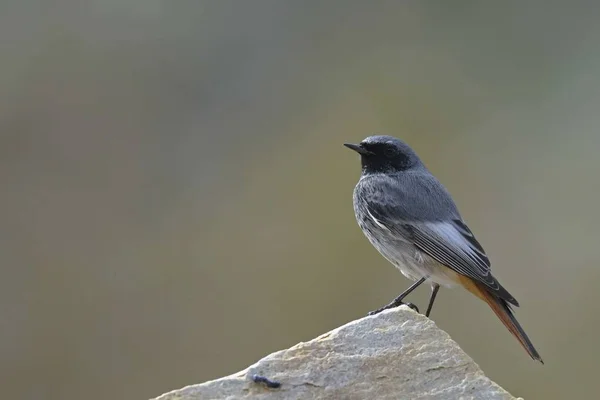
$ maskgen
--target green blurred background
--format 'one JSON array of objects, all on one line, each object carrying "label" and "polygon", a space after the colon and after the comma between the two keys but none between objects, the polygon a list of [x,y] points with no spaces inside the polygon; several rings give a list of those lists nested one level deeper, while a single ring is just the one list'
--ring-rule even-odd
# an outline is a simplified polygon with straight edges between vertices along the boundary
[{"label": "green blurred background", "polygon": [[[267,354],[321,334],[388,302],[410,284],[369,245],[354,221],[351,196],[360,171],[358,157],[341,145],[375,133],[393,134],[409,142],[449,190],[493,261],[495,273],[522,304],[517,315],[547,363],[544,367],[532,361],[484,304],[465,292],[442,290],[432,316],[495,381],[516,395],[532,399],[590,398],[595,393],[600,344],[598,232],[600,117],[600,6],[590,2],[361,1],[98,0],[57,2],[20,0],[0,4],[0,181],[3,189],[0,198],[0,385],[3,399],[145,399],[175,388],[237,372]],[[429,288],[421,288],[410,300],[425,308]]]}]

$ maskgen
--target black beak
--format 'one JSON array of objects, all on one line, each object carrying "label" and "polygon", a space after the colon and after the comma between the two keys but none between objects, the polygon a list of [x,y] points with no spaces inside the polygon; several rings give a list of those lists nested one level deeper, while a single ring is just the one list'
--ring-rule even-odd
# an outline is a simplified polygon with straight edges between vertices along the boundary
[{"label": "black beak", "polygon": [[350,149],[355,151],[361,155],[372,155],[375,154],[361,146],[363,145],[358,144],[344,143],[344,146]]}]

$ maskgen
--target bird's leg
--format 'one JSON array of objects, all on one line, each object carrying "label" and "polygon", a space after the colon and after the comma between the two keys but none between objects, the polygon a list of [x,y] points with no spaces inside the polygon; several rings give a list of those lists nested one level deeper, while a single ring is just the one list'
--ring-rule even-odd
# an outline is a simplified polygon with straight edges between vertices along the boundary
[{"label": "bird's leg", "polygon": [[426,313],[426,317],[429,317],[431,311],[436,297],[440,287],[440,285],[436,283],[432,283],[431,289],[432,291],[428,307]]},{"label": "bird's leg", "polygon": [[[368,315],[375,315],[385,310],[397,307],[403,304],[402,300],[415,289],[423,283],[428,278],[423,277],[412,285],[402,293],[398,296],[391,302],[385,306],[373,311],[369,312]],[[418,312],[418,309],[413,303],[406,304]]]}]

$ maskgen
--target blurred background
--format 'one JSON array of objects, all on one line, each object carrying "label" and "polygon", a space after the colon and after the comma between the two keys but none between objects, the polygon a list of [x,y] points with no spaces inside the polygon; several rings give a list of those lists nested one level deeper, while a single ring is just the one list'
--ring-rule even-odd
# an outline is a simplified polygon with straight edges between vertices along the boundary
[{"label": "blurred background", "polygon": [[[492,258],[495,274],[523,305],[516,314],[545,360],[545,367],[532,361],[484,303],[461,290],[441,290],[432,318],[467,351],[491,378],[518,397],[547,399],[588,398],[594,392],[600,348],[598,224],[600,120],[600,41],[599,6],[581,2],[366,1],[216,1],[99,0],[51,2],[20,0],[0,4],[0,216],[0,385],[5,399],[141,399],[241,370],[269,353],[310,339],[387,303],[410,284],[365,240],[354,219],[351,194],[360,172],[358,156],[341,145],[377,132],[406,139],[452,193],[463,215]],[[430,289],[423,287],[410,300],[425,308]]]}]

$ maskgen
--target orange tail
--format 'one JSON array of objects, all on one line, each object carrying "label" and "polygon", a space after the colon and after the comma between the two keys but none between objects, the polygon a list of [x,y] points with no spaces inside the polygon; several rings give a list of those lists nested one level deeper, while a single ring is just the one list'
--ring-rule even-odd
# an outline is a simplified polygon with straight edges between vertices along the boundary
[{"label": "orange tail", "polygon": [[461,282],[465,288],[478,297],[486,302],[491,308],[514,337],[519,341],[523,348],[527,351],[531,358],[540,362],[543,364],[543,360],[516,319],[506,301],[495,296],[487,290],[483,284],[480,284],[465,276],[461,276]]}]

